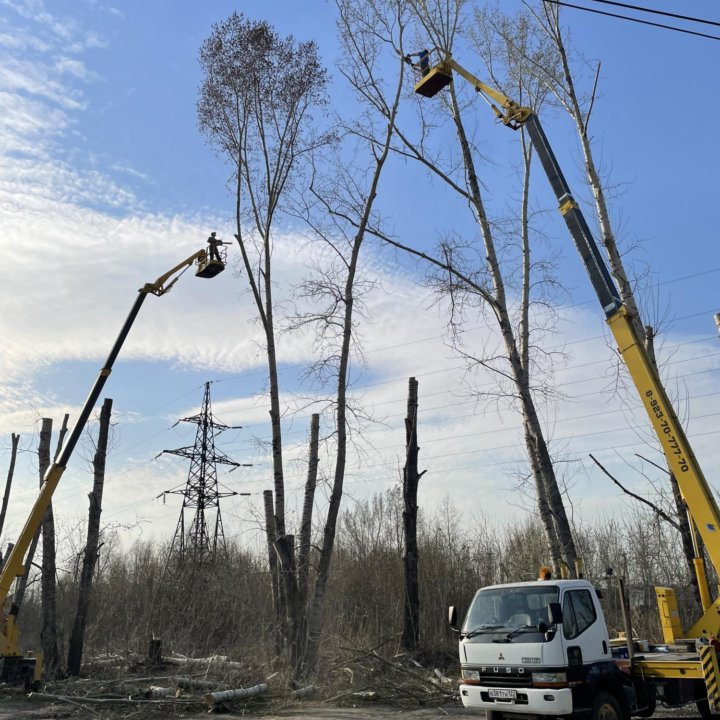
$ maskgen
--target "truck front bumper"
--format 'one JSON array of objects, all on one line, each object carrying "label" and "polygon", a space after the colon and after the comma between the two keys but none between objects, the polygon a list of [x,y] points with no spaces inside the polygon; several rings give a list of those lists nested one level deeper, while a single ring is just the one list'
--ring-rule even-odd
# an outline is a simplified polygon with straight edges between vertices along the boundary
[{"label": "truck front bumper", "polygon": [[490,697],[490,690],[498,689],[475,685],[467,685],[461,683],[458,688],[464,707],[479,708],[492,711],[523,714],[556,716],[561,715],[570,715],[573,711],[572,691],[568,688],[557,689],[553,688],[544,689],[540,688],[518,688],[514,699],[502,699]]}]

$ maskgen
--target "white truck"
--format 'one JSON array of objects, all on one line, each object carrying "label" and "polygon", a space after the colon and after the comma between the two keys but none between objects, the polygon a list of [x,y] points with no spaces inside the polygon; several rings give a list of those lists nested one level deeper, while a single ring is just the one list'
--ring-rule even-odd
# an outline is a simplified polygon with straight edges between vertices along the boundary
[{"label": "white truck", "polygon": [[[636,644],[635,651],[611,642],[597,591],[591,582],[581,579],[543,580],[485,587],[476,593],[461,627],[457,628],[457,613],[454,607],[449,608],[449,624],[458,632],[461,673],[459,691],[464,707],[487,710],[490,720],[534,716],[568,717],[582,715],[597,720],[620,720],[634,716],[652,716],[658,699],[670,707],[696,701],[702,715],[709,714],[705,676],[696,672],[698,655],[689,648],[684,658],[665,645]],[[677,663],[684,661],[686,673],[678,673]]]}]

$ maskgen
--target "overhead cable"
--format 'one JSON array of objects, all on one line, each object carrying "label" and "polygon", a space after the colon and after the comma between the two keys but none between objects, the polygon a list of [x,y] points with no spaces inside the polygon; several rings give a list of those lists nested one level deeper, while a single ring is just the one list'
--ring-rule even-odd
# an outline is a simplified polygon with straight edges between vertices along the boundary
[{"label": "overhead cable", "polygon": [[563,0],[545,0],[543,1],[555,5],[567,7],[614,18],[658,28],[671,30],[690,35],[715,40],[720,40],[720,36],[712,35],[670,25],[663,24],[619,14],[595,9],[567,2]]}]

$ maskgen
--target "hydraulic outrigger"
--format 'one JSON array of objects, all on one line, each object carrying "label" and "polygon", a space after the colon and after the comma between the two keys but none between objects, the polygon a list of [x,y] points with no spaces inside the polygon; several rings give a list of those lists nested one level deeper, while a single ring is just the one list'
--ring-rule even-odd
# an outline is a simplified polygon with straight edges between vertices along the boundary
[{"label": "hydraulic outrigger", "polygon": [[[161,296],[170,291],[181,275],[193,264],[197,264],[196,277],[212,278],[225,268],[224,248],[211,253],[205,249],[201,249],[152,282],[139,289],[137,297],[102,368],[97,377],[74,425],[68,434],[56,460],[47,470],[38,496],[19,536],[0,572],[0,608],[4,608],[13,580],[25,573],[24,559],[31,542],[41,524],[44,513],[61,478],[90,415],[111,372],[114,363],[147,295]],[[40,680],[42,668],[42,654],[23,656],[18,644],[18,629],[15,621],[19,608],[12,604],[0,621],[0,682],[24,682],[27,686]],[[222,242],[215,240],[215,247]]]},{"label": "hydraulic outrigger", "polygon": [[[489,104],[499,121],[511,129],[526,128],[559,204],[559,208],[581,257],[605,314],[610,329],[667,459],[668,467],[673,471],[691,519],[703,539],[709,558],[716,570],[720,571],[720,511],[657,372],[636,332],[632,321],[589,228],[552,151],[538,117],[532,108],[520,105],[474,76],[448,55],[432,67],[421,68],[422,76],[415,86],[415,93],[431,98],[453,81],[453,72],[466,79]],[[656,588],[661,621],[665,642],[672,643],[681,639],[701,639],[708,644],[720,635],[720,598],[712,602],[704,562],[695,542],[696,554],[694,561],[704,613],[685,634],[681,627],[674,590],[670,588]],[[718,663],[713,654],[712,662],[703,662],[702,670],[698,670],[698,661],[654,663],[648,660],[641,663],[640,671],[647,677],[705,678],[711,708],[720,710],[720,700]]]}]

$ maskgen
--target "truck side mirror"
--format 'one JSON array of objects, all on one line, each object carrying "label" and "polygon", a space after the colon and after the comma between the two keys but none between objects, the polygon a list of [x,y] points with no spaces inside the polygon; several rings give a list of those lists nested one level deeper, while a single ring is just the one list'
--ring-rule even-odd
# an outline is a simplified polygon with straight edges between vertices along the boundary
[{"label": "truck side mirror", "polygon": [[560,625],[563,621],[563,616],[561,607],[560,603],[556,602],[550,602],[548,605],[548,618],[551,624]]},{"label": "truck side mirror", "polygon": [[448,611],[448,621],[451,629],[457,632],[457,612],[455,606],[449,606]]}]

